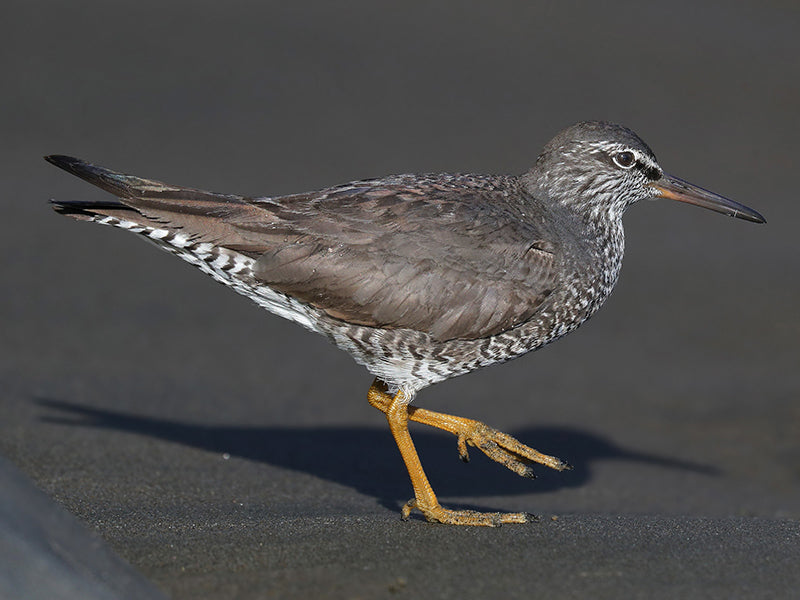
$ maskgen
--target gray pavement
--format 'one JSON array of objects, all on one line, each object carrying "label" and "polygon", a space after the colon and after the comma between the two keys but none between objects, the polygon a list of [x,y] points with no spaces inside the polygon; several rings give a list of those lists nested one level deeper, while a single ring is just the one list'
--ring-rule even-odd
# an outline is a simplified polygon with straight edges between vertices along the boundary
[{"label": "gray pavement", "polygon": [[[10,3],[0,53],[6,85],[0,99],[3,292],[0,296],[0,451],[50,497],[102,537],[113,551],[173,598],[483,598],[492,596],[566,598],[793,598],[800,584],[800,291],[796,187],[800,94],[800,10],[791,2],[723,3],[705,1],[654,6],[493,2],[378,3]],[[668,171],[758,209],[769,222],[761,227],[665,201],[634,206],[626,217],[627,253],[620,283],[605,307],[575,334],[535,354],[435,386],[421,393],[417,404],[486,421],[574,464],[576,470],[524,481],[477,454],[468,466],[458,460],[454,438],[422,428],[412,430],[433,485],[446,505],[535,512],[540,523],[494,530],[457,529],[399,520],[399,508],[412,492],[383,417],[365,403],[369,374],[324,340],[259,309],[182,262],[120,231],[70,221],[51,213],[46,199],[101,199],[104,194],[44,163],[42,154],[67,153],[138,175],[235,194],[281,194],[397,172],[452,171],[523,172],[556,130],[587,117],[617,120],[640,132]],[[41,504],[42,523],[56,509]]]}]

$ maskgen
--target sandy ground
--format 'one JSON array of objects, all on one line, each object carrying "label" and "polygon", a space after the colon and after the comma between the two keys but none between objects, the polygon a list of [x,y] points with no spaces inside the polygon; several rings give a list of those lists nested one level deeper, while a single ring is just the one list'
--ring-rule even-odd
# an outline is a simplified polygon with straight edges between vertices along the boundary
[{"label": "sandy ground", "polygon": [[[50,497],[102,537],[117,554],[173,598],[485,598],[502,593],[511,598],[790,598],[800,586],[800,291],[796,186],[800,62],[800,11],[794,3],[676,2],[667,11],[623,2],[611,9],[567,3],[403,3],[401,8],[368,3],[130,3],[46,3],[11,3],[0,53],[7,88],[0,98],[3,292],[0,296],[0,451]],[[619,285],[603,310],[577,333],[533,355],[435,386],[419,395],[417,404],[485,421],[575,465],[575,470],[525,481],[476,454],[468,466],[458,460],[454,438],[422,428],[412,430],[433,484],[445,505],[539,513],[540,523],[487,531],[399,521],[399,508],[412,491],[383,417],[365,403],[370,375],[325,340],[268,314],[188,266],[120,231],[68,221],[51,212],[46,199],[100,199],[104,194],[44,163],[42,154],[67,153],[139,175],[219,191],[259,195],[298,192],[364,177],[427,171],[523,172],[557,129],[587,117],[621,121],[638,131],[670,172],[755,207],[769,222],[760,227],[668,201],[634,206],[626,217],[627,255]],[[4,490],[7,507],[35,492],[21,488],[18,497]]]}]

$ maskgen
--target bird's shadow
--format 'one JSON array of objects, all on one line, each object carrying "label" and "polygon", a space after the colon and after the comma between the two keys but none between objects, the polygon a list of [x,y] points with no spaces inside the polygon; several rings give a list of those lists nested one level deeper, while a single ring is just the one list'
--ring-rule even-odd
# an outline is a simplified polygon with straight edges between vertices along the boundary
[{"label": "bird's shadow", "polygon": [[[410,487],[397,449],[387,428],[357,427],[321,427],[207,426],[90,407],[64,401],[38,398],[36,403],[54,412],[42,416],[41,421],[62,425],[91,427],[137,434],[303,472],[348,486],[363,494],[376,498],[383,505],[394,510],[409,497]],[[591,462],[602,459],[629,460],[662,467],[687,470],[709,475],[719,473],[715,468],[701,464],[624,449],[598,435],[574,429],[555,427],[531,427],[508,432],[513,436],[545,452],[563,458],[575,466],[572,471],[554,472],[539,466],[536,481],[520,477],[488,459],[478,449],[470,448],[470,462],[467,468],[458,458],[455,438],[448,434],[415,426],[412,435],[424,466],[440,495],[470,497],[539,493],[580,486],[591,479]]]}]

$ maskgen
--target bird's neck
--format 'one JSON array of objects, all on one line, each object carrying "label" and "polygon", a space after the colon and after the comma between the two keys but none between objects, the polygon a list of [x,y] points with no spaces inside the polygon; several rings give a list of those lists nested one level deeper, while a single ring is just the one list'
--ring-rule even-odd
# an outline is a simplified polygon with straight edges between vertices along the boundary
[{"label": "bird's neck", "polygon": [[613,182],[598,182],[596,178],[556,177],[546,169],[534,168],[520,177],[523,188],[532,197],[559,207],[571,213],[580,220],[600,230],[611,231],[621,227],[622,216],[628,204],[620,194]]},{"label": "bird's neck", "polygon": [[609,218],[593,219],[588,226],[595,236],[592,242],[593,249],[598,259],[599,271],[597,275],[600,288],[604,290],[606,296],[610,293],[616,282],[621,268],[624,251],[624,231],[621,216],[607,217]]},{"label": "bird's neck", "polygon": [[569,265],[567,278],[571,278],[571,282],[566,285],[565,292],[568,296],[562,303],[571,309],[562,319],[575,327],[595,313],[610,295],[618,279],[621,268],[624,251],[624,233],[620,219],[582,219],[578,221],[584,226],[580,228],[579,238],[567,259]]},{"label": "bird's neck", "polygon": [[561,203],[560,208],[569,214],[577,225],[572,231],[580,231],[577,246],[581,248],[578,261],[574,266],[582,280],[591,282],[590,286],[597,292],[589,312],[596,310],[609,295],[617,281],[621,269],[625,243],[621,211],[607,210],[595,210],[586,206],[577,207],[568,203]]},{"label": "bird's neck", "polygon": [[[576,246],[583,249],[579,252],[583,259],[574,267],[583,272],[583,276],[592,279],[604,298],[615,284],[620,271],[624,249],[624,236],[622,218],[626,205],[616,194],[616,190],[595,189],[590,197],[589,191],[579,186],[574,189],[563,179],[555,181],[547,170],[534,169],[522,176],[521,181],[527,194],[550,207],[553,212],[562,216],[570,235],[577,235]],[[614,194],[604,198],[604,193]]]}]

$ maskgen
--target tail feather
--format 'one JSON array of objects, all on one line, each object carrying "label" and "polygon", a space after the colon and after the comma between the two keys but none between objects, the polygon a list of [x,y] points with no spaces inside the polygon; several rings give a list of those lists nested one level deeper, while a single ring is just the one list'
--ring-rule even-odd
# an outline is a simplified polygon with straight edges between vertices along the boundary
[{"label": "tail feather", "polygon": [[60,214],[82,221],[95,221],[103,217],[112,217],[120,221],[132,220],[148,226],[163,226],[158,222],[147,218],[135,209],[117,201],[66,201],[50,200],[54,210]]},{"label": "tail feather", "polygon": [[110,170],[73,157],[62,155],[50,155],[44,157],[46,161],[103,189],[121,198],[136,198],[144,195],[151,191],[171,189],[175,188],[154,180],[148,180]]},{"label": "tail feather", "polygon": [[55,211],[79,220],[99,222],[131,229],[127,224],[175,232],[180,230],[197,242],[210,242],[246,252],[257,253],[263,251],[263,241],[257,232],[238,225],[258,223],[271,218],[263,208],[249,202],[241,196],[220,194],[197,189],[171,185],[113,171],[76,158],[62,155],[45,156],[48,162],[117,196],[118,201],[87,202],[83,201],[52,201]]},{"label": "tail feather", "polygon": [[62,155],[50,155],[43,158],[50,163],[118,197],[127,204],[126,200],[150,200],[152,205],[165,204],[173,204],[173,208],[180,206],[186,211],[191,204],[207,202],[218,204],[222,202],[242,202],[241,196],[220,194],[203,190],[180,186],[171,185],[155,180],[146,179],[114,171],[73,157]]}]

